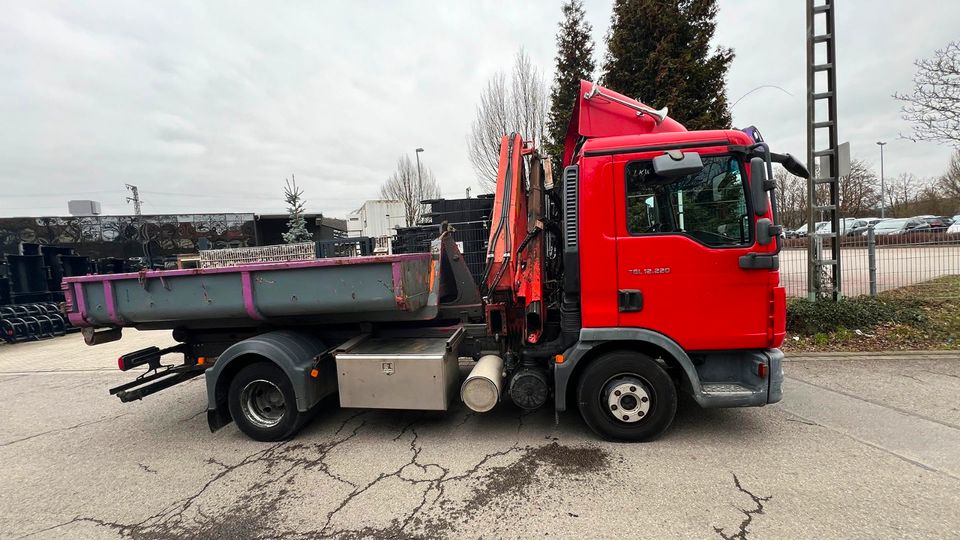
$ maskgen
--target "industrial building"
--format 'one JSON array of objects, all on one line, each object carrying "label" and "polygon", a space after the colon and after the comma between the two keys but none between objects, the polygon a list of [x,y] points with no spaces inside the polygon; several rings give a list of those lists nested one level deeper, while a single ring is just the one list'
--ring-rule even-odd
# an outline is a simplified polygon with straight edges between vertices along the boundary
[{"label": "industrial building", "polygon": [[377,238],[394,235],[396,227],[403,227],[407,225],[407,214],[402,202],[394,200],[368,200],[357,210],[347,215],[347,232],[349,237],[362,237]]},{"label": "industrial building", "polygon": [[[0,219],[0,249],[4,253],[18,253],[20,242],[62,246],[72,248],[79,254],[94,258],[114,257],[124,259],[143,256],[145,243],[152,256],[166,257],[196,252],[201,249],[266,245],[283,243],[281,234],[286,231],[289,217],[285,214],[219,213],[201,214],[170,214],[144,215],[139,219],[131,215],[116,216],[91,215],[79,216],[9,217]],[[320,214],[306,214],[307,230],[318,240],[331,240],[346,236],[346,223],[343,219],[328,218]]]}]

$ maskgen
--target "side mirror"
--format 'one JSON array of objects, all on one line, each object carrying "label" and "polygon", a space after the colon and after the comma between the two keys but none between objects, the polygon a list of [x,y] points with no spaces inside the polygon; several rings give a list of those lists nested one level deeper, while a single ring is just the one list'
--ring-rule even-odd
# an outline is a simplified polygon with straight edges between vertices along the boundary
[{"label": "side mirror", "polygon": [[782,165],[789,173],[795,176],[808,179],[810,175],[808,170],[803,164],[790,154],[777,154],[771,153],[771,160]]},{"label": "side mirror", "polygon": [[697,173],[704,168],[700,155],[695,152],[685,152],[675,151],[669,151],[653,159],[652,162],[654,172],[659,176],[671,178],[675,177],[684,176]]},{"label": "side mirror", "polygon": [[769,203],[767,192],[765,188],[766,172],[766,163],[761,157],[755,157],[750,160],[750,191],[756,215],[761,216],[765,215],[768,211]]}]

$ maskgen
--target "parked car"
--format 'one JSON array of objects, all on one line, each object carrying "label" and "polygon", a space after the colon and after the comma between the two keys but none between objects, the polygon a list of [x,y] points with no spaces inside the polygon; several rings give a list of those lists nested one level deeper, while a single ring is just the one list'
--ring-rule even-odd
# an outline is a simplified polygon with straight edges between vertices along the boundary
[{"label": "parked car", "polygon": [[807,230],[808,226],[806,222],[804,224],[790,232],[793,233],[791,237],[798,238],[805,238],[807,235]]},{"label": "parked car", "polygon": [[863,234],[870,225],[876,225],[882,219],[873,217],[868,217],[866,218],[855,218],[848,226],[846,233],[847,236],[854,236]]},{"label": "parked car", "polygon": [[[913,232],[930,232],[930,225],[921,219],[915,218],[898,218],[896,219],[890,219],[882,220],[875,225],[874,230],[876,235],[881,236],[898,235]],[[862,234],[866,235],[868,231],[864,231]]]},{"label": "parked car", "polygon": [[949,234],[960,234],[960,215],[956,215],[952,217],[953,223],[949,227],[946,232]]},{"label": "parked car", "polygon": [[932,232],[942,232],[947,230],[952,223],[951,219],[946,217],[930,215],[923,215],[921,216],[917,216],[913,219],[918,219],[924,221],[929,225]]},{"label": "parked car", "polygon": [[[817,222],[815,232],[818,234],[825,234],[833,232],[832,223],[829,221],[820,221],[822,222]],[[856,218],[842,218],[840,221],[840,225],[841,235],[847,234]]]},{"label": "parked car", "polygon": [[815,234],[820,234],[827,233],[831,232],[832,228],[832,224],[827,221],[823,221],[815,223]]}]

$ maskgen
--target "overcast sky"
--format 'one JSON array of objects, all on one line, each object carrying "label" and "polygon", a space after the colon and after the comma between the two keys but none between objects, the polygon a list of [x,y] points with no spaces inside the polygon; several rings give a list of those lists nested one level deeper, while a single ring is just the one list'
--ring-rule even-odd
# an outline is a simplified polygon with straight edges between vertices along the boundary
[{"label": "overcast sky", "polygon": [[[522,45],[551,80],[560,2],[107,2],[6,2],[0,28],[0,215],[65,215],[67,199],[87,198],[102,201],[104,213],[131,213],[123,184],[139,185],[146,213],[236,212],[282,212],[282,180],[293,172],[306,193],[309,211],[341,216],[373,197],[400,155],[424,147],[423,161],[435,171],[445,197],[460,197],[468,185],[477,190],[465,143],[481,88],[495,71],[509,69],[516,50]],[[886,176],[907,172],[936,177],[947,167],[949,147],[897,139],[908,128],[891,93],[910,90],[914,58],[928,56],[958,35],[960,2],[842,0],[838,8],[840,138],[851,142],[853,155],[879,165],[878,140],[886,140]],[[766,87],[744,98],[733,109],[735,126],[757,125],[775,148],[805,157],[805,17],[803,1],[721,0],[716,42],[736,51],[726,90],[732,102],[758,85],[777,85],[790,94]],[[585,9],[594,28],[599,65],[612,2],[588,0]]]}]

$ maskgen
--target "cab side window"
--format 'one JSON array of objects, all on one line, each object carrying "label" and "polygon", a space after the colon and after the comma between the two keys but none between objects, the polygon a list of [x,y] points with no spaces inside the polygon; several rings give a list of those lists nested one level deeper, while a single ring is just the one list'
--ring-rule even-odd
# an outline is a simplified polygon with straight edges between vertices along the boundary
[{"label": "cab side window", "polygon": [[633,161],[625,165],[627,228],[631,235],[662,234],[666,233],[683,234],[711,247],[728,247],[752,244],[752,229],[747,207],[744,175],[739,160],[730,156],[702,156],[704,168],[695,174],[671,178],[660,177],[654,172],[650,161]]}]

